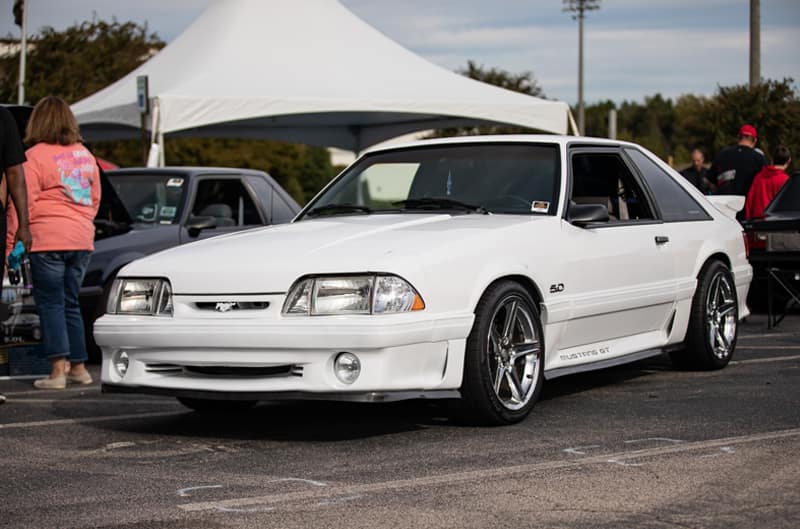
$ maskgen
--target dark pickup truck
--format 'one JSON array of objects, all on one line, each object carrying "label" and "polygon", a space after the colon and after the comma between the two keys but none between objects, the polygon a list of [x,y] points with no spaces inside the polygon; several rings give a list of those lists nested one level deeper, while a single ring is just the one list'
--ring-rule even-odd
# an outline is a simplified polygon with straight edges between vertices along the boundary
[{"label": "dark pickup truck", "polygon": [[92,335],[93,322],[104,313],[107,291],[120,268],[138,258],[185,243],[232,232],[291,221],[301,208],[277,182],[264,172],[252,170],[208,167],[169,167],[165,168],[131,168],[106,172],[103,181],[103,196],[96,220],[95,250],[88,265],[80,295],[81,306],[91,358],[98,358]]}]

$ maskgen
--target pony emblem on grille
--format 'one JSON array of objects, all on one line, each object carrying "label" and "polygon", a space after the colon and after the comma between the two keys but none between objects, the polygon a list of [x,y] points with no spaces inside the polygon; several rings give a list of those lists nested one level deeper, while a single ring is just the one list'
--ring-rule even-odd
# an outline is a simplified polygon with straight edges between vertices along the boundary
[{"label": "pony emblem on grille", "polygon": [[238,302],[217,302],[214,309],[217,312],[226,312],[240,308]]}]

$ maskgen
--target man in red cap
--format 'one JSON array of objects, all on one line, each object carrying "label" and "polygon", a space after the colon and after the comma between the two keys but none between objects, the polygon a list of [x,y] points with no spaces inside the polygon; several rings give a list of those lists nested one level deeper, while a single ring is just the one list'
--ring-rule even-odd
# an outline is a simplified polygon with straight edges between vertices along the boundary
[{"label": "man in red cap", "polygon": [[715,157],[707,176],[711,182],[715,182],[717,186],[717,194],[732,194],[746,196],[757,173],[763,168],[766,163],[764,156],[754,148],[757,142],[757,131],[752,125],[746,124],[739,129],[737,144],[723,148]]}]

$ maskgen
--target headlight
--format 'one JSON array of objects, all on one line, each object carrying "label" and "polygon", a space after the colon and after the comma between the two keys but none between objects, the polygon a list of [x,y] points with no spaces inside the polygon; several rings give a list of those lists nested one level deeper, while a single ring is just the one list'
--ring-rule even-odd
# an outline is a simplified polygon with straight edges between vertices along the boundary
[{"label": "headlight", "polygon": [[293,285],[288,294],[282,310],[283,314],[294,315],[378,314],[407,312],[425,309],[425,305],[421,297],[409,283],[400,277],[382,274],[372,275],[304,278],[298,281]]},{"label": "headlight", "polygon": [[168,280],[156,278],[150,279],[116,279],[113,284],[110,293],[107,306],[107,313],[112,314],[159,315],[172,315],[173,311],[171,286]]}]

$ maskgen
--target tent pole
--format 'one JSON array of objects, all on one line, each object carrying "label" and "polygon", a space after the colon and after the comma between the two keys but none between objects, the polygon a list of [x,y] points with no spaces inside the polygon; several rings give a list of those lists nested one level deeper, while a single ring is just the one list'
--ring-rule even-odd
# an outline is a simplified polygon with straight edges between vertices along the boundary
[{"label": "tent pole", "polygon": [[573,135],[580,136],[580,135],[577,124],[576,123],[573,115],[571,109],[568,108],[568,118],[570,127]]},{"label": "tent pole", "polygon": [[160,147],[159,152],[159,167],[165,167],[165,143],[164,136],[163,132],[159,130],[158,137],[158,143]]}]

